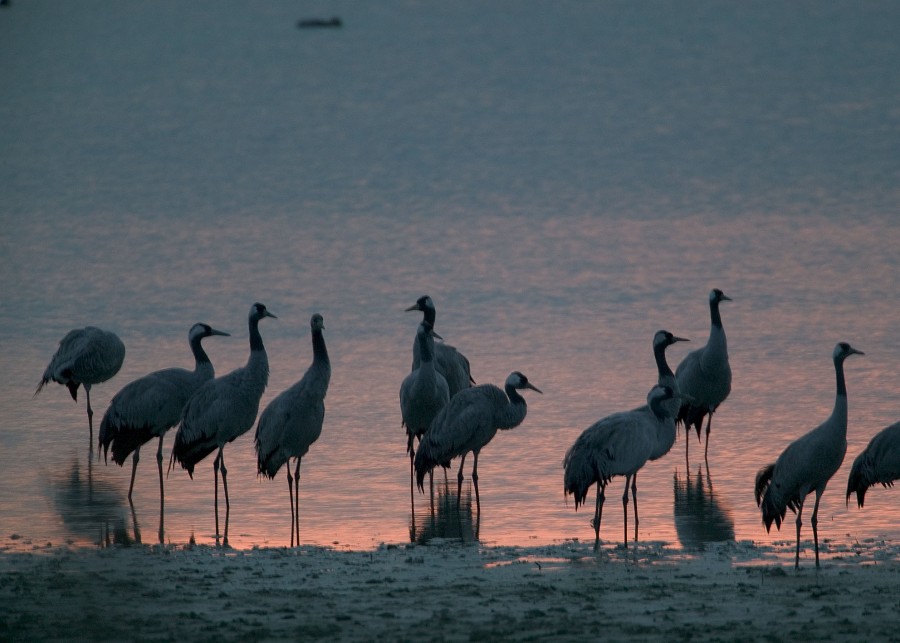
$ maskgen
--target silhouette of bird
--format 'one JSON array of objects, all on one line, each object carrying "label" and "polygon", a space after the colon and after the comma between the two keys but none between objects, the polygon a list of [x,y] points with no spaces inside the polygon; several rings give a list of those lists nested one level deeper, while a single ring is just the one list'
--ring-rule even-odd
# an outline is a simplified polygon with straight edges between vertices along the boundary
[{"label": "silhouette of bird", "polygon": [[89,427],[90,450],[93,444],[93,412],[90,401],[90,392],[92,385],[104,382],[112,378],[121,368],[125,355],[125,346],[116,334],[91,326],[80,329],[74,329],[65,335],[45,371],[35,391],[36,396],[50,380],[66,385],[73,399],[77,401],[77,390],[82,384],[85,389]]},{"label": "silhouette of bird", "polygon": [[[434,343],[435,368],[446,380],[449,388],[450,398],[461,390],[468,388],[475,383],[471,376],[469,360],[453,346],[443,343]],[[430,296],[425,295],[419,298],[414,305],[410,306],[406,311],[423,311],[423,321],[428,322],[433,330],[435,325],[436,311],[433,301]],[[420,360],[420,344],[417,338],[413,347],[413,355],[412,370],[419,368]],[[434,335],[440,339],[439,335]]]},{"label": "silhouette of bird", "polygon": [[[626,481],[623,498],[625,544],[627,548],[628,490],[632,477],[645,465],[660,443],[673,443],[675,434],[675,418],[678,400],[672,387],[655,385],[649,392],[647,398],[648,405],[634,410],[615,413],[604,418],[587,428],[576,440],[566,453],[564,460],[564,493],[574,495],[576,509],[584,503],[590,486],[594,483],[598,483],[594,518],[592,522],[595,532],[594,551],[599,549],[599,534],[606,486],[616,475],[625,475]],[[632,490],[636,503],[636,487]]]},{"label": "silhouette of bird", "polygon": [[133,453],[131,478],[128,497],[131,502],[137,464],[139,460],[141,446],[155,437],[159,438],[157,454],[161,500],[163,496],[162,449],[164,434],[179,422],[183,408],[189,397],[205,382],[214,378],[214,368],[201,344],[202,339],[215,335],[226,336],[230,334],[214,329],[205,323],[197,323],[190,328],[188,336],[190,348],[196,361],[193,372],[183,368],[169,368],[151,373],[129,383],[113,397],[101,422],[97,449],[102,449],[105,459],[111,446],[114,463],[122,467],[129,454]]},{"label": "silhouette of bird", "polygon": [[[322,315],[317,313],[311,316],[310,324],[312,338],[313,360],[302,378],[271,401],[260,416],[255,436],[255,442],[259,473],[273,479],[283,464],[287,463],[287,477],[291,507],[291,546],[299,545],[299,471],[302,458],[321,434],[325,410],[324,399],[326,395],[331,375],[331,366],[323,334],[324,322]],[[290,458],[296,458],[295,471],[292,479],[290,468]]]},{"label": "silhouette of bird", "polygon": [[524,420],[527,410],[526,400],[517,392],[528,388],[542,394],[521,372],[514,371],[507,377],[503,391],[493,384],[484,384],[464,389],[451,398],[449,403],[440,411],[422,438],[415,456],[415,467],[418,486],[423,491],[424,476],[439,464],[447,466],[452,458],[462,455],[458,475],[457,504],[461,491],[465,458],[470,451],[474,454],[472,477],[479,514],[480,506],[477,467],[479,453],[492,439],[498,430],[507,430],[516,427]]},{"label": "silhouette of bird", "polygon": [[[254,303],[250,310],[248,322],[249,330],[250,356],[245,366],[234,370],[226,375],[206,382],[189,398],[184,408],[172,450],[169,468],[177,461],[192,476],[195,465],[213,451],[218,450],[213,466],[215,481],[215,494],[216,536],[217,542],[219,537],[218,490],[218,474],[221,469],[227,511],[230,507],[227,485],[227,472],[223,457],[224,446],[249,430],[255,422],[261,397],[268,382],[269,368],[267,356],[258,326],[260,321],[267,317],[276,318],[262,303]],[[225,539],[227,545],[227,519]]]},{"label": "silhouette of bird", "polygon": [[439,337],[433,330],[430,322],[423,320],[419,325],[417,331],[417,345],[419,349],[420,361],[417,367],[403,379],[399,393],[402,421],[402,425],[406,427],[407,439],[407,449],[410,459],[410,493],[414,512],[414,502],[413,475],[415,452],[413,445],[414,439],[419,438],[427,431],[438,412],[447,405],[450,399],[449,389],[446,379],[435,369],[434,354],[434,337]]},{"label": "silhouette of bird", "polygon": [[848,416],[847,392],[844,374],[844,359],[853,354],[865,354],[842,341],[836,345],[832,354],[836,376],[836,396],[833,410],[829,418],[816,428],[793,442],[784,450],[775,462],[761,469],[756,476],[755,487],[756,500],[762,511],[762,517],[768,533],[773,520],[779,530],[788,508],[796,513],[796,528],[797,538],[795,568],[799,567],[801,519],[804,500],[809,493],[815,492],[815,503],[811,520],[815,544],[816,566],[819,567],[817,516],[820,500],[828,482],[841,465],[847,448],[846,440]]},{"label": "silhouette of bird", "polygon": [[900,479],[900,421],[887,427],[874,436],[865,449],[855,459],[849,476],[846,496],[848,505],[850,495],[855,491],[857,495],[858,507],[863,508],[865,495],[868,488],[880,483],[884,487],[893,486],[893,482]]},{"label": "silhouette of bird", "polygon": [[[676,421],[684,424],[688,437],[691,426],[695,427],[699,439],[704,417],[707,419],[704,458],[708,462],[708,444],[712,415],[730,394],[732,378],[728,357],[726,337],[718,305],[723,301],[732,301],[720,289],[712,289],[709,295],[711,326],[708,342],[705,346],[689,353],[678,366],[675,373],[680,393],[684,398]],[[686,443],[686,459],[688,446],[689,439]]]}]

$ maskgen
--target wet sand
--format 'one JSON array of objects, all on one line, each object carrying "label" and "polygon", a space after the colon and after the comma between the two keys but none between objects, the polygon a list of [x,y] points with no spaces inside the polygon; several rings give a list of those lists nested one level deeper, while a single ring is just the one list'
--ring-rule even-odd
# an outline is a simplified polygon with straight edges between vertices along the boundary
[{"label": "wet sand", "polygon": [[345,551],[316,547],[234,550],[203,546],[143,546],[98,548],[46,547],[0,546],[0,640],[425,640],[721,640],[725,641],[784,640],[900,640],[900,544],[872,541],[847,547],[824,543],[822,567],[816,571],[810,542],[801,555],[801,570],[794,571],[791,542],[764,547],[745,542],[714,545],[701,552],[685,553],[657,543],[641,543],[627,550],[610,544],[595,556],[589,544],[577,541],[538,547],[491,547],[445,541],[422,545],[384,545],[373,551]]}]

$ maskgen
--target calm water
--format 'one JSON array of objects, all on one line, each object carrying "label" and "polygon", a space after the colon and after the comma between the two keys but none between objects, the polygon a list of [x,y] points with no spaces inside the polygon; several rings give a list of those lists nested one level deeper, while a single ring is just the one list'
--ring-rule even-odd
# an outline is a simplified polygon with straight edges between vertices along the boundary
[{"label": "calm water", "polygon": [[[311,360],[308,317],[321,311],[333,367],[323,433],[300,468],[302,542],[362,548],[410,539],[408,463],[398,401],[420,315],[402,312],[425,292],[437,301],[437,332],[468,355],[476,381],[500,383],[513,369],[524,371],[545,395],[528,394],[529,413],[522,426],[499,435],[480,457],[482,521],[447,516],[445,496],[436,497],[439,533],[501,544],[537,544],[591,536],[590,511],[576,511],[562,496],[562,456],[580,432],[602,416],[639,405],[656,378],[649,340],[659,327],[694,340],[669,350],[672,365],[709,335],[708,290],[718,286],[735,299],[722,307],[734,375],[733,393],[714,418],[709,467],[685,463],[683,434],[668,457],[649,465],[640,476],[641,538],[690,547],[720,539],[791,540],[793,529],[766,535],[753,499],[753,476],[791,441],[826,418],[834,402],[832,347],[844,339],[868,354],[847,361],[850,414],[848,454],[819,508],[821,535],[839,542],[900,536],[898,491],[874,489],[863,511],[843,504],[849,464],[874,433],[900,417],[897,386],[900,216],[900,77],[896,68],[900,7],[891,3],[752,3],[553,3],[314,3],[301,15],[295,3],[61,3],[18,0],[0,14],[0,243],[0,323],[0,542],[10,545],[158,538],[159,506],[153,444],[143,449],[132,514],[126,498],[130,469],[89,460],[83,394],[76,405],[59,385],[32,394],[60,338],[71,328],[92,324],[115,330],[127,345],[126,362],[116,378],[92,390],[97,424],[113,394],[129,381],[158,368],[191,365],[186,330],[201,319],[234,335],[205,343],[219,375],[243,364],[248,354],[246,316],[252,302],[262,301],[279,317],[261,324],[272,371],[262,406],[300,377]],[[285,478],[257,479],[251,432],[225,448],[231,498],[230,543],[239,547],[288,544],[290,528]],[[212,460],[194,471],[173,470],[166,483],[165,541],[213,542]],[[611,485],[602,536],[621,541],[620,481]],[[296,30],[297,18],[337,14],[345,20],[341,30]],[[417,528],[426,527],[428,500],[418,497]]]}]

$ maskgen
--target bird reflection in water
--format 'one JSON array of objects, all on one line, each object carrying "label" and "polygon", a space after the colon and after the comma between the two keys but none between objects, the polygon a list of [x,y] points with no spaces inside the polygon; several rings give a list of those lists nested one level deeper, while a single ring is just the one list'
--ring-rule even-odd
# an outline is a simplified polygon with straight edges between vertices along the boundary
[{"label": "bird reflection in water", "polygon": [[696,475],[692,478],[689,473],[681,479],[677,467],[674,473],[674,520],[679,541],[683,547],[702,549],[709,543],[731,541],[735,539],[734,524],[730,509],[723,505],[715,493],[709,473],[703,474],[703,467],[699,465]]},{"label": "bird reflection in water", "polygon": [[466,543],[476,542],[479,537],[480,515],[477,511],[473,517],[471,485],[465,490],[461,498],[457,498],[455,487],[446,480],[434,486],[438,496],[430,503],[431,507],[424,507],[420,512],[418,517],[411,515],[410,528],[411,543],[426,544],[436,538],[457,540]]},{"label": "bird reflection in water", "polygon": [[132,505],[131,512],[131,531],[129,532],[125,495],[112,483],[94,478],[89,470],[88,475],[83,477],[79,463],[75,461],[66,473],[52,481],[50,489],[56,509],[61,517],[64,528],[72,537],[80,541],[95,543],[101,546],[141,544],[141,536],[136,514]]}]

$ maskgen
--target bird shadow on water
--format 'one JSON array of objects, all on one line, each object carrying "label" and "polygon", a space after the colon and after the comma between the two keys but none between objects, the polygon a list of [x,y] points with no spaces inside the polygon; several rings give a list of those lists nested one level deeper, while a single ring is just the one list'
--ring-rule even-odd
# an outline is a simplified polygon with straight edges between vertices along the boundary
[{"label": "bird shadow on water", "polygon": [[65,472],[51,479],[50,490],[55,508],[61,519],[63,527],[73,540],[103,546],[141,544],[141,535],[137,515],[125,496],[114,484],[94,476],[92,462],[88,461],[86,474],[82,471],[82,467],[76,459]]},{"label": "bird shadow on water", "polygon": [[435,496],[431,502],[419,502],[415,517],[411,515],[410,526],[411,541],[420,544],[426,544],[436,539],[456,540],[465,543],[477,542],[479,537],[480,517],[477,511],[473,514],[471,487],[465,490],[459,501],[455,492],[455,483],[451,485],[446,480],[435,484]]},{"label": "bird shadow on water", "polygon": [[688,548],[702,549],[708,544],[735,540],[734,521],[729,508],[721,502],[714,490],[711,478],[708,471],[704,475],[702,466],[698,466],[696,475],[691,476],[689,472],[680,477],[678,469],[673,474],[674,499],[674,520],[678,538],[682,546]]}]

